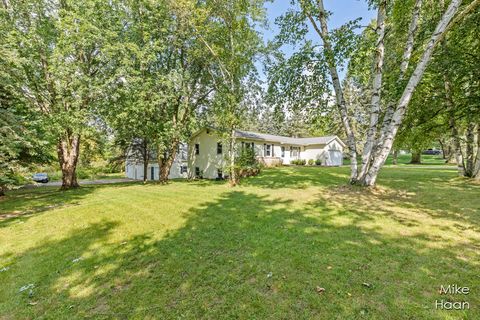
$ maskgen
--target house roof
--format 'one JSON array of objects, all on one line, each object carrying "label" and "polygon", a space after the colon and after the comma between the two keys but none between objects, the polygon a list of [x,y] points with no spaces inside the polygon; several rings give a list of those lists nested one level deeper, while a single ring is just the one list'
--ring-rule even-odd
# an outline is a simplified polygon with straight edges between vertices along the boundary
[{"label": "house roof", "polygon": [[[275,135],[261,133],[249,131],[239,130],[235,130],[236,134],[236,138],[243,139],[260,141],[271,142],[282,144],[297,145],[301,146],[316,145],[326,145],[332,141],[336,140],[344,147],[346,146],[341,139],[334,135],[332,136],[311,137],[307,138],[297,138]],[[213,130],[218,130],[217,128],[211,127],[204,127],[193,134],[191,138],[192,138],[199,134],[204,130],[208,129]]]},{"label": "house roof", "polygon": [[304,145],[302,146],[310,145],[325,145],[336,139],[344,146],[345,146],[343,142],[336,136],[325,136],[319,137],[301,138],[297,138],[282,136],[261,133],[253,132],[248,131],[236,130],[236,137],[238,138],[256,140],[272,142],[276,142],[282,144]]}]

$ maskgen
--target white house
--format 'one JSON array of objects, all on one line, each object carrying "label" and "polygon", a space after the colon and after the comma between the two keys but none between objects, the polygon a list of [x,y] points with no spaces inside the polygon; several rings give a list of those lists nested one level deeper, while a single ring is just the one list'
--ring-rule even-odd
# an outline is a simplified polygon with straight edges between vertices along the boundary
[{"label": "white house", "polygon": [[[253,132],[237,130],[236,135],[237,142],[239,147],[253,147],[255,154],[260,161],[268,165],[273,163],[290,164],[293,159],[315,160],[320,160],[321,164],[325,166],[338,166],[343,164],[343,151],[345,144],[336,136],[317,137],[305,138],[294,138]],[[214,128],[204,128],[195,133],[190,140],[188,150],[188,164],[189,176],[200,176],[204,178],[213,179],[223,177],[225,170],[227,166],[225,156],[228,150],[218,133]]]},{"label": "white house", "polygon": [[[187,144],[180,144],[169,174],[169,179],[188,178],[188,169],[187,148]],[[126,161],[125,173],[127,178],[138,180],[143,180],[144,176],[144,172],[143,161],[139,159],[138,154],[129,150],[128,155]],[[148,165],[147,172],[147,180],[159,180],[159,174],[160,170],[154,154],[152,154]]]},{"label": "white house", "polygon": [[[277,164],[288,164],[297,159],[320,161],[323,166],[338,166],[343,164],[343,151],[345,144],[336,136],[301,138],[296,138],[237,130],[236,132],[237,148],[253,148],[258,160],[266,165]],[[201,177],[209,179],[223,178],[227,167],[226,158],[228,147],[222,139],[217,130],[213,128],[203,128],[191,136],[188,146],[182,143],[176,156],[169,175],[169,179],[196,177]],[[143,180],[143,162],[133,155],[126,158],[126,176],[132,179]],[[148,180],[159,180],[159,168],[153,156],[148,165]]]}]

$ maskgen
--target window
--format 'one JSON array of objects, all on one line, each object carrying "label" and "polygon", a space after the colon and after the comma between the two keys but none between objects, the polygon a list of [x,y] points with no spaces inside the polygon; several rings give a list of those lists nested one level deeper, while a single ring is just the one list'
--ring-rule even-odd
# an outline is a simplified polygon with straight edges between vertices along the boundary
[{"label": "window", "polygon": [[298,147],[291,147],[291,157],[298,157]]},{"label": "window", "polygon": [[217,154],[222,154],[222,144],[223,143],[219,142],[217,144]]},{"label": "window", "polygon": [[222,169],[217,169],[217,175],[219,179],[223,179],[223,173]]},{"label": "window", "polygon": [[195,144],[195,154],[198,155],[199,155],[200,148],[199,144]]},{"label": "window", "polygon": [[281,149],[281,157],[284,158],[285,156],[285,147],[282,146]]},{"label": "window", "polygon": [[200,168],[199,167],[195,167],[195,175],[196,177],[200,177]]},{"label": "window", "polygon": [[265,143],[264,148],[265,152],[264,156],[269,157],[271,156],[271,145],[266,145]]},{"label": "window", "polygon": [[188,173],[187,172],[187,166],[181,166],[180,169],[180,174]]},{"label": "window", "polygon": [[151,167],[151,180],[154,180],[155,174],[155,168],[153,167]]}]

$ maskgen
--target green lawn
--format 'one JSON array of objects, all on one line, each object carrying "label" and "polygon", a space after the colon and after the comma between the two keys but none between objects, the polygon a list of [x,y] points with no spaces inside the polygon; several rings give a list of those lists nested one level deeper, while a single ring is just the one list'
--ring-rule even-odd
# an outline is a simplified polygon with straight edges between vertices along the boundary
[{"label": "green lawn", "polygon": [[[11,192],[0,203],[0,319],[179,319],[480,319],[480,185],[455,177],[455,170],[384,168],[376,191],[366,191],[345,186],[349,168],[285,167],[265,171],[259,176],[244,181],[240,187],[230,188],[223,183],[206,181],[191,182],[179,181],[164,185],[134,183],[118,185],[87,186],[75,191],[60,192],[55,189],[41,188]],[[470,302],[470,309],[462,311],[435,311],[435,299]],[[439,295],[439,286],[449,284],[468,286],[472,292],[468,295]],[[31,288],[20,292],[20,288],[32,284]],[[317,293],[317,287],[324,288],[325,292]]]},{"label": "green lawn", "polygon": [[[445,166],[452,166],[453,169],[456,166],[453,164],[447,164],[441,155],[421,155],[421,165],[425,165],[430,166],[434,165]],[[410,165],[411,158],[411,154],[399,154],[398,157],[398,166]],[[385,165],[392,165],[393,160],[392,156],[389,156],[386,161]],[[349,165],[351,160],[345,159],[343,160],[344,165]],[[361,163],[361,157],[359,157],[357,162]],[[418,166],[418,164],[413,164],[413,166]]]}]

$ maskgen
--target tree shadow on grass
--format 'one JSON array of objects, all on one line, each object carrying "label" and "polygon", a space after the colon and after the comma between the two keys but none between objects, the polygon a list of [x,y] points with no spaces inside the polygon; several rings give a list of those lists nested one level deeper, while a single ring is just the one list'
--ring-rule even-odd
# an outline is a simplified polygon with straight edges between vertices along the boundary
[{"label": "tree shadow on grass", "polygon": [[311,186],[319,186],[328,187],[348,183],[349,169],[342,167],[323,167],[319,166],[309,167],[304,167],[291,166],[287,167],[273,168],[264,169],[259,176],[249,178],[242,180],[242,185],[258,187],[270,189],[289,188],[300,189],[304,189]]},{"label": "tree shadow on grass", "polygon": [[[8,192],[6,196],[0,200],[0,228],[7,227],[13,223],[24,222],[29,218],[56,208],[78,205],[85,197],[99,189],[103,188],[112,187],[108,185],[87,185],[75,189],[63,191],[58,189],[58,187],[42,187],[34,189],[21,189]],[[126,187],[131,185],[131,183],[115,184],[116,188]]]},{"label": "tree shadow on grass", "polygon": [[[435,299],[440,298],[437,291],[441,284],[456,283],[474,288],[480,284],[477,272],[478,263],[459,257],[466,249],[458,244],[450,243],[437,247],[430,246],[429,240],[421,237],[394,237],[379,231],[362,228],[360,223],[369,222],[366,213],[330,208],[328,201],[313,203],[300,208],[290,201],[239,191],[229,191],[217,200],[208,202],[185,213],[186,223],[181,229],[171,231],[160,240],[150,233],[136,236],[119,243],[109,243],[108,236],[115,229],[116,222],[105,222],[75,231],[67,238],[46,243],[21,254],[11,266],[10,274],[0,274],[2,283],[8,283],[5,294],[10,299],[1,306],[3,313],[14,318],[36,318],[155,319],[325,319],[330,318],[353,319],[440,319],[453,316],[473,319],[480,315],[478,309],[444,312],[434,310]],[[35,281],[34,299],[18,292],[18,286]],[[480,303],[478,295],[468,297],[472,306]],[[72,264],[71,257],[82,256],[82,260]],[[317,287],[325,288],[325,292],[317,293]],[[26,304],[33,300],[38,303],[32,306]],[[462,297],[448,296],[454,300]]]},{"label": "tree shadow on grass", "polygon": [[[344,204],[350,204],[350,210],[367,206],[372,210],[394,213],[398,208],[422,210],[432,216],[442,218],[448,218],[470,223],[476,229],[480,223],[480,185],[472,183],[468,180],[457,178],[454,170],[417,169],[401,170],[389,168],[384,168],[379,175],[378,184],[379,192],[375,192],[359,187],[348,187],[348,180],[349,168],[341,167],[283,167],[264,170],[260,176],[244,180],[242,184],[248,186],[269,189],[289,188],[294,189],[305,189],[311,187],[316,187],[333,191],[338,198],[342,200]],[[410,219],[399,217],[399,221],[404,219],[406,224],[413,223]],[[386,188],[389,192],[380,192]],[[388,204],[394,205],[388,209]]]}]

